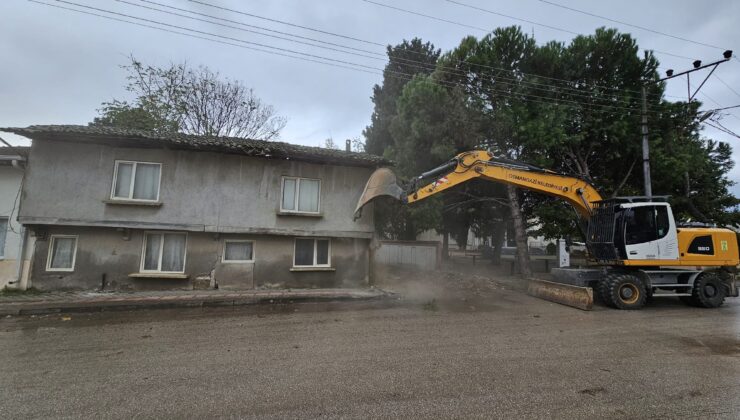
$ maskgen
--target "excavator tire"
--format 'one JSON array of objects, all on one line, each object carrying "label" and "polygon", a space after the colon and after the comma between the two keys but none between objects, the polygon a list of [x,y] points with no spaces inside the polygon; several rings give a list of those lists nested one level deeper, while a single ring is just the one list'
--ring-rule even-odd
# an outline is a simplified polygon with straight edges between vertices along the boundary
[{"label": "excavator tire", "polygon": [[647,299],[647,293],[645,285],[640,278],[631,274],[622,273],[608,274],[603,284],[604,289],[603,292],[607,305],[617,309],[628,310],[640,309],[644,306]]},{"label": "excavator tire", "polygon": [[608,278],[614,274],[609,274],[606,278],[599,282],[597,286],[594,289],[595,294],[599,301],[608,306],[609,306],[609,297],[607,292],[608,290]]},{"label": "excavator tire", "polygon": [[696,279],[692,290],[691,303],[695,306],[705,308],[716,308],[722,305],[727,293],[725,286],[722,282],[721,278],[715,273],[704,273]]}]

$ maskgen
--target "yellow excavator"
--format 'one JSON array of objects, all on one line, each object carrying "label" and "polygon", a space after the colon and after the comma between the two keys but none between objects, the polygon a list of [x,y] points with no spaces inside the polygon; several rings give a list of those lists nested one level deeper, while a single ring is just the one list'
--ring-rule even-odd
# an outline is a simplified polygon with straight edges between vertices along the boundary
[{"label": "yellow excavator", "polygon": [[596,267],[555,269],[552,274],[555,283],[590,289],[591,301],[594,292],[609,306],[619,309],[637,309],[643,307],[649,297],[676,296],[689,305],[710,308],[719,307],[727,296],[738,297],[735,275],[740,262],[737,235],[733,230],[698,224],[677,225],[666,197],[623,197],[603,199],[593,185],[582,179],[496,156],[489,151],[475,150],[460,154],[446,163],[413,179],[404,190],[390,169],[381,167],[372,174],[358,203],[355,214],[359,215],[366,204],[380,196],[389,196],[409,204],[422,200],[473,179],[480,179],[512,185],[563,199],[575,209],[579,215],[589,256]]}]

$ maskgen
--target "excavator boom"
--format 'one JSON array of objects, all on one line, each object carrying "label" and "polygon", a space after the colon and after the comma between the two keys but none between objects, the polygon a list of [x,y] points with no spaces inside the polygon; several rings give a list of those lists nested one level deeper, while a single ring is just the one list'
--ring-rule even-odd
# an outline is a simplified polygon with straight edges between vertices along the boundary
[{"label": "excavator boom", "polygon": [[[586,219],[590,218],[594,203],[601,200],[599,193],[590,183],[578,178],[561,174],[534,166],[496,157],[488,151],[477,150],[462,153],[446,163],[415,178],[405,192],[397,183],[395,175],[389,170],[385,168],[380,169],[373,174],[367,184],[356,210],[356,216],[367,203],[380,196],[389,196],[408,203],[419,201],[458,185],[476,178],[512,185],[561,198],[570,204]],[[421,185],[430,179],[434,179],[425,185]]]}]

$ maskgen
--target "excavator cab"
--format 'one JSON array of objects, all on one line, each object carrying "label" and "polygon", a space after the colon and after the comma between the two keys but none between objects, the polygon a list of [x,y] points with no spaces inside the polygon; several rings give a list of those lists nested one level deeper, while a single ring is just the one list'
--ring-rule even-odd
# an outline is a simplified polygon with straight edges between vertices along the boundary
[{"label": "excavator cab", "polygon": [[618,263],[627,260],[637,261],[660,260],[678,260],[679,255],[676,223],[666,197],[622,197],[596,202],[590,219],[586,241],[591,256],[603,263]]}]

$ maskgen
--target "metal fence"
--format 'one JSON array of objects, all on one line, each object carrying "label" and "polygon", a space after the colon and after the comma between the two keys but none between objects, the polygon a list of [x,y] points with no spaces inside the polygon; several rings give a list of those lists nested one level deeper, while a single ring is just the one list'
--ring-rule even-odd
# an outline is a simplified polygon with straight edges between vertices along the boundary
[{"label": "metal fence", "polygon": [[374,263],[378,265],[395,266],[405,266],[412,267],[423,270],[433,270],[439,267],[441,259],[441,243],[436,241],[398,241],[380,240],[380,246],[374,251]]}]

